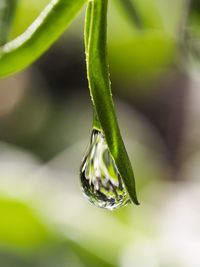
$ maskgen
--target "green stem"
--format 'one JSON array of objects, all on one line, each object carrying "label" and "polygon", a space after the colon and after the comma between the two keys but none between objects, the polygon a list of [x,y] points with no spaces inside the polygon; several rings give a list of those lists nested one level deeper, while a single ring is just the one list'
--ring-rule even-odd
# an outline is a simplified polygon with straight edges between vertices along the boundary
[{"label": "green stem", "polygon": [[86,50],[87,70],[88,78],[91,97],[94,109],[94,126],[103,131],[111,154],[126,187],[131,199],[135,204],[139,204],[137,198],[136,193],[134,176],[130,161],[121,136],[115,112],[112,98],[111,85],[109,75],[107,52],[107,12],[108,0],[93,0],[88,2],[85,27],[85,40]]},{"label": "green stem", "polygon": [[14,40],[6,44],[0,48],[0,77],[4,77],[12,74],[13,73],[18,72],[22,70],[32,63],[50,47],[60,36],[65,30],[74,17],[79,12],[83,5],[87,0],[52,0],[49,4],[40,15],[26,31],[22,35],[18,37]]}]

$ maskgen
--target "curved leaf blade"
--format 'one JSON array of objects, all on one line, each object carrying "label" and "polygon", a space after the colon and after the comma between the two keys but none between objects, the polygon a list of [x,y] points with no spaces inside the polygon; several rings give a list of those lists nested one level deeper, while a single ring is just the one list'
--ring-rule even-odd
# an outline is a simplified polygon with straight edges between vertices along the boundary
[{"label": "curved leaf blade", "polygon": [[93,0],[88,2],[86,21],[85,34],[87,69],[90,92],[94,108],[94,127],[103,131],[110,151],[120,174],[126,187],[131,199],[135,204],[139,204],[137,199],[134,176],[130,161],[123,142],[115,113],[113,100],[112,99],[111,85],[109,75],[107,52],[107,10],[108,0]]},{"label": "curved leaf blade", "polygon": [[86,0],[52,0],[28,29],[21,35],[14,40],[6,44],[0,48],[0,77],[4,77],[20,71],[22,70],[31,64],[55,42],[65,30],[70,23],[81,9]]}]

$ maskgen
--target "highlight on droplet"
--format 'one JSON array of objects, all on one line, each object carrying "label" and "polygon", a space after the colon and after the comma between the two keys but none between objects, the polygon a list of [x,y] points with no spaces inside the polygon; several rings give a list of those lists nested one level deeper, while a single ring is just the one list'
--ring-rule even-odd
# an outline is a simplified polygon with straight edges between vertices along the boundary
[{"label": "highlight on droplet", "polygon": [[122,207],[131,202],[127,191],[114,161],[110,152],[103,133],[95,129],[92,132],[91,139],[90,143],[83,158],[80,170],[80,175],[81,185],[83,193],[89,201],[98,207],[107,209],[111,210]]}]

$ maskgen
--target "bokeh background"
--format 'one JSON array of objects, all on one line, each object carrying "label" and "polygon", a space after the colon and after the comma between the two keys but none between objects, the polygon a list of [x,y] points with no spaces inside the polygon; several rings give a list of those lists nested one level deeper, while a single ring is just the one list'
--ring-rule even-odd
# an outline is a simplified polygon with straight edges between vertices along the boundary
[{"label": "bokeh background", "polygon": [[[94,207],[84,199],[81,193],[79,181],[79,166],[92,130],[92,114],[86,75],[83,35],[85,9],[76,19],[64,35],[40,59],[24,72],[0,81],[0,266],[5,267],[166,267],[200,267],[200,184],[199,180],[200,168],[200,65],[200,1],[174,0],[134,0],[135,6],[142,19],[142,29],[138,29],[122,9],[118,0],[109,1],[108,51],[115,104],[123,137],[132,162],[136,178],[139,199],[142,204],[138,207],[131,205],[114,212],[105,211]],[[10,35],[11,40],[25,30],[50,0],[19,0]]]}]

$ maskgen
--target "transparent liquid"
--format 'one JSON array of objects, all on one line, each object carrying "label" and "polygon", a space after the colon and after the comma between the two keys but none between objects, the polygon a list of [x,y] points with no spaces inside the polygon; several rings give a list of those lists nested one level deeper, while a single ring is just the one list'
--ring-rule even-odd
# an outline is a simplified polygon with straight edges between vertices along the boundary
[{"label": "transparent liquid", "polygon": [[96,130],[93,130],[90,144],[83,159],[81,166],[81,173],[80,175],[82,190],[84,194],[90,202],[99,207],[111,210],[121,207],[125,205],[130,202],[129,196],[127,191],[124,185],[113,159],[110,153],[106,142],[104,137],[102,133]]}]

